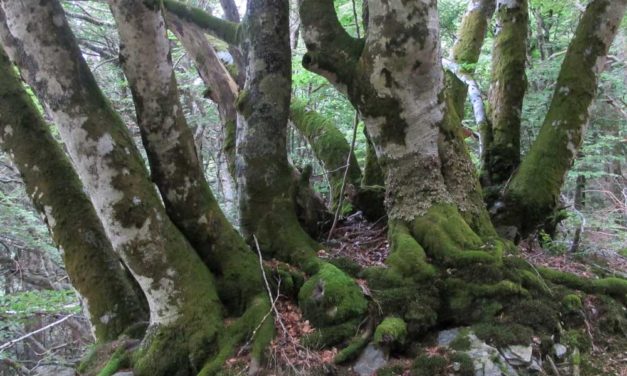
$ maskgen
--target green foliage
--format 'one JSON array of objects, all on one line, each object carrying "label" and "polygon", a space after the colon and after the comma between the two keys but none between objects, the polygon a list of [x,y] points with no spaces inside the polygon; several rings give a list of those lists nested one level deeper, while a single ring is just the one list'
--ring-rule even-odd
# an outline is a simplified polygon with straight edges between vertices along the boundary
[{"label": "green foliage", "polygon": [[80,306],[77,302],[76,293],[72,290],[42,290],[40,291],[28,291],[0,296],[0,313],[9,314],[15,318],[25,319],[35,314],[44,314],[57,313],[61,314],[76,313],[80,312]]}]

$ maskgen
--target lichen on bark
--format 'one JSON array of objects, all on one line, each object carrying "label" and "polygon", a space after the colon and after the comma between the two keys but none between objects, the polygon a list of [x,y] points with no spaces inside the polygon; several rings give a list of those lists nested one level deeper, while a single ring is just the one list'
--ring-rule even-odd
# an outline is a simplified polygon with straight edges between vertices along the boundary
[{"label": "lichen on bark", "polygon": [[29,97],[4,51],[0,46],[0,147],[10,154],[22,177],[28,194],[37,210],[45,219],[54,241],[62,252],[65,267],[72,283],[83,299],[97,342],[113,340],[133,326],[148,319],[144,297],[133,288],[134,281],[129,278],[114,252],[95,210],[84,191],[81,183],[70,162],[52,136],[48,127]]}]

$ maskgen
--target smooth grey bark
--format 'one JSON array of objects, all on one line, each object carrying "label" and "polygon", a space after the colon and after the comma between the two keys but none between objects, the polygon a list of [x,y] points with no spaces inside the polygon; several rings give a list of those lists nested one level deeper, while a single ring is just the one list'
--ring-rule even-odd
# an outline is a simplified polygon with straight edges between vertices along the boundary
[{"label": "smooth grey bark", "polygon": [[[137,375],[164,375],[172,373],[173,367],[193,369],[200,366],[210,353],[222,319],[221,305],[211,275],[194,250],[170,220],[150,180],[143,162],[125,126],[106,100],[97,85],[83,58],[58,1],[39,2],[35,4],[2,0],[0,37],[8,53],[19,66],[24,77],[48,108],[59,128],[61,136],[114,248],[138,282],[147,298],[150,311],[149,336],[144,342],[135,366]],[[167,339],[177,340],[180,344],[173,346]],[[161,337],[160,341],[151,341],[157,337]]]},{"label": "smooth grey bark", "polygon": [[[127,0],[110,2],[120,35],[122,64],[132,91],[143,143],[148,154],[153,181],[157,184],[163,198],[169,217],[191,243],[212,272],[218,276],[229,276],[217,279],[228,286],[217,290],[223,301],[231,307],[235,306],[238,313],[261,291],[261,277],[257,270],[257,259],[228,221],[219,207],[204,177],[202,167],[197,156],[192,133],[186,122],[179,99],[177,86],[174,75],[164,20],[160,8],[152,9],[139,2]],[[239,289],[241,294],[232,294]],[[229,292],[220,294],[222,290]]]},{"label": "smooth grey bark", "polygon": [[94,334],[98,342],[112,340],[139,323],[149,320],[144,297],[139,294],[112,248],[94,208],[83,190],[82,184],[60,146],[53,138],[47,125],[24,89],[23,85],[3,50],[0,46],[0,146],[9,154],[20,172],[28,195],[39,213],[43,216],[55,242],[62,252],[65,268],[72,283],[80,295],[93,328]]}]

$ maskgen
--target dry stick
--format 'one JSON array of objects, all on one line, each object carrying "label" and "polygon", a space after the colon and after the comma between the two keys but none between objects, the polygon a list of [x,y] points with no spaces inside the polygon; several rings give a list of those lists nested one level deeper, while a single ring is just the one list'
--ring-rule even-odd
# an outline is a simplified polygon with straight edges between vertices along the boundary
[{"label": "dry stick", "polygon": [[4,344],[0,345],[0,351],[5,349],[20,341],[57,325],[61,323],[74,316],[74,314],[70,314],[54,322],[36,330],[32,332],[26,334],[20,337],[10,341]]},{"label": "dry stick", "polygon": [[552,371],[556,376],[560,376],[561,375],[556,365],[551,356],[547,356],[547,360],[549,364],[551,367]]},{"label": "dry stick", "polygon": [[263,268],[263,260],[259,244],[257,239],[254,234],[253,237],[258,255],[260,267],[269,298],[272,305],[272,309],[275,313],[277,319],[282,328],[285,332],[289,334],[283,322],[282,322],[280,314],[274,303],[274,299],[272,295],[271,289],[264,269]]},{"label": "dry stick", "polygon": [[[272,293],[265,271],[263,267],[263,260],[262,255],[258,241],[254,234],[253,237],[258,255],[259,259],[259,263],[262,274],[266,288],[272,307],[272,309],[275,313],[276,318],[285,334],[293,340],[293,339],[289,332],[282,321],[280,313],[276,307],[276,300],[272,297]],[[287,356],[284,356],[287,361],[288,365],[298,374],[298,370],[292,363]],[[262,322],[267,318],[267,314]],[[277,301],[279,296],[277,292]]]},{"label": "dry stick", "polygon": [[346,168],[344,172],[341,188],[339,194],[339,199],[335,213],[333,223],[328,235],[327,241],[330,240],[335,229],[343,203],[344,193],[347,181],[348,176],[348,172],[351,164],[351,160],[350,160],[354,150],[356,140],[356,136],[359,118],[358,112],[355,110],[354,124],[351,145],[347,159]]}]

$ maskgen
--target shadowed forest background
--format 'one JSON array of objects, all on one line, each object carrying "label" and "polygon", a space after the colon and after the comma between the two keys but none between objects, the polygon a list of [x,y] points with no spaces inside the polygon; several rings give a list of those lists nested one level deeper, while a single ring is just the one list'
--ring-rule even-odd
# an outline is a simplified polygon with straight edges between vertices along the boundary
[{"label": "shadowed forest background", "polygon": [[[48,9],[61,37],[50,45],[42,42],[41,62],[28,56],[29,31],[19,34],[26,15],[9,0],[0,0],[0,141],[0,375],[75,375],[111,375],[124,370],[140,375],[241,374],[324,374],[397,375],[553,375],[627,375],[627,141],[627,20],[618,18],[607,54],[593,44],[579,50],[606,57],[592,76],[559,74],[579,62],[566,60],[588,3],[575,0],[439,0],[436,12],[445,88],[432,97],[445,107],[436,153],[444,165],[420,167],[424,159],[409,160],[390,144],[408,147],[412,131],[391,132],[409,91],[389,89],[403,70],[398,68],[374,40],[425,32],[421,29],[373,27],[361,0],[320,1],[319,11],[314,0],[289,1],[289,13],[280,2],[251,0],[253,16],[245,19],[245,5],[228,0],[181,1],[224,20],[243,23],[239,29],[190,12],[178,2],[60,0],[65,17],[58,22],[59,8]],[[127,206],[160,207],[153,218],[170,217],[165,226],[140,233],[159,245],[134,237],[109,224],[107,195],[100,180],[107,172],[97,161],[90,168],[74,127],[87,115],[97,132],[112,122],[111,142],[92,145],[95,151],[137,148],[121,176],[151,176],[122,183],[111,177],[111,185],[129,191]],[[76,83],[69,87],[85,98],[65,98],[37,77],[54,77],[55,63],[44,69],[41,63],[56,56],[54,45],[71,46],[70,28],[88,70],[76,62]],[[568,131],[563,153],[547,140],[549,160],[565,154],[563,167],[528,167],[533,143],[562,135],[539,132],[585,118]],[[549,207],[540,209],[544,199],[521,205],[515,187],[530,197],[528,179],[555,172]],[[565,107],[555,111],[568,78],[592,94],[589,108]],[[439,166],[451,198],[443,199],[426,181]],[[263,31],[282,11],[284,39],[273,45],[272,32]],[[89,304],[79,293],[93,287],[100,299],[120,298],[120,304]],[[163,68],[173,70],[176,83],[160,93],[158,82]],[[323,18],[333,6],[344,32],[327,38],[337,24]],[[144,223],[130,208],[123,216],[139,234]],[[378,81],[362,71],[379,65],[392,69]],[[28,140],[42,134],[60,149],[63,154]],[[15,137],[19,121],[43,126]],[[186,272],[188,279],[155,287],[160,276],[176,278]],[[61,202],[73,213],[64,219],[50,213]],[[481,208],[476,210],[472,188],[481,182]],[[185,291],[174,305],[168,300],[179,282]],[[188,248],[197,262],[173,261]],[[479,364],[495,364],[494,373],[475,373]],[[486,360],[471,353],[483,345],[490,348]],[[81,249],[109,254],[96,262]],[[60,157],[44,173],[32,167]],[[427,88],[432,71],[414,80]],[[100,229],[88,237],[77,236],[92,225]],[[144,267],[159,271],[142,283]],[[520,14],[500,14],[511,2]],[[159,310],[180,305],[181,315]],[[430,205],[410,204],[419,197],[427,197]],[[53,193],[70,201],[45,201]],[[163,264],[152,259],[163,246]],[[353,58],[360,74],[346,70]],[[605,1],[595,0],[589,8],[604,7]],[[53,180],[70,188],[55,191]],[[515,141],[502,141],[500,134],[513,135]],[[539,196],[550,189],[536,183]],[[419,186],[423,196],[406,193]],[[398,102],[380,100],[386,92]],[[284,143],[271,141],[285,133]],[[372,88],[359,83],[371,78]],[[202,291],[203,282],[216,288]]]}]

